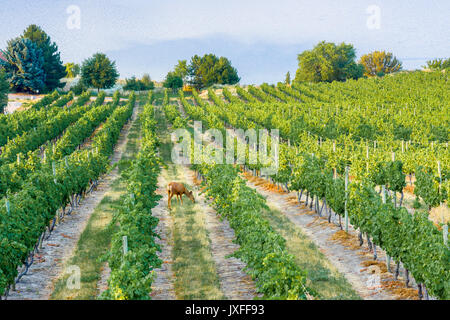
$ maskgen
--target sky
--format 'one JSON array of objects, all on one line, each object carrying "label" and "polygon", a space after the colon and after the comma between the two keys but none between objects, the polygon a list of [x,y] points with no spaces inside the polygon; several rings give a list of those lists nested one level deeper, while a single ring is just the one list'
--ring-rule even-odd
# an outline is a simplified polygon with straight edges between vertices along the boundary
[{"label": "sky", "polygon": [[42,27],[58,45],[63,62],[80,62],[97,52],[104,52],[115,62],[122,78],[149,73],[153,80],[161,81],[179,60],[209,53],[227,57],[238,71],[242,84],[274,83],[284,80],[286,72],[290,72],[293,78],[298,65],[297,57],[302,51],[310,49],[320,41],[344,42],[353,44],[357,51],[357,57],[375,50],[390,51],[403,62],[404,70],[420,69],[428,59],[450,57],[450,0],[333,0],[270,0],[229,0],[225,1],[185,0],[168,0],[164,1],[146,0],[2,0],[0,12],[0,49],[6,48],[8,40],[20,35],[29,24],[36,24]]}]

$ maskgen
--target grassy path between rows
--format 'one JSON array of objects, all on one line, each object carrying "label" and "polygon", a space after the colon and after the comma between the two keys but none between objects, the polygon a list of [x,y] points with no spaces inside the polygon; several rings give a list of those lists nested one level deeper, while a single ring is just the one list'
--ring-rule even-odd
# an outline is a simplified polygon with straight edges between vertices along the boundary
[{"label": "grassy path between rows", "polygon": [[[102,257],[109,249],[113,231],[109,225],[111,221],[113,213],[121,197],[126,191],[124,182],[120,178],[121,172],[128,166],[127,160],[132,159],[137,153],[139,149],[140,125],[138,114],[133,121],[127,135],[125,149],[119,157],[121,161],[117,163],[117,167],[113,167],[108,177],[111,181],[106,192],[100,202],[95,208],[83,232],[80,237],[73,255],[66,264],[66,269],[70,266],[76,266],[80,268],[80,289],[70,289],[67,285],[71,273],[63,274],[56,283],[51,298],[55,300],[92,300],[97,298],[99,292],[98,283],[101,279],[103,270],[106,267]],[[143,96],[139,96],[138,99],[139,106],[137,110],[137,115],[141,110]]]},{"label": "grassy path between rows", "polygon": [[[201,299],[216,300],[225,298],[220,288],[220,283],[215,264],[211,251],[211,246],[210,239],[205,224],[205,214],[199,203],[193,203],[185,197],[184,198],[182,207],[174,197],[171,204],[172,208],[170,212],[171,225],[172,229],[172,270],[174,278],[173,282],[176,298],[194,300]],[[170,135],[168,129],[168,125],[160,107],[156,107],[156,118],[158,122],[158,136],[160,139],[160,155],[163,162],[167,167],[162,171],[161,176],[165,182],[175,181],[184,183],[189,190],[193,190],[195,188],[188,183],[186,175],[187,168],[181,165],[173,164],[171,158],[171,146]],[[161,105],[161,97],[157,96],[156,104]]]}]

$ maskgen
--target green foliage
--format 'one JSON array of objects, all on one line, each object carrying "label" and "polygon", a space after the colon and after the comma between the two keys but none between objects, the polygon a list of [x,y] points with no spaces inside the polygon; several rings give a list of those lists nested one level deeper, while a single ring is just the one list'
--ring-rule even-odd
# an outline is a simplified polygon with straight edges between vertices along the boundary
[{"label": "green foliage", "polygon": [[196,55],[191,58],[190,64],[188,67],[189,83],[196,88],[199,89],[211,86],[214,84],[237,84],[240,80],[237,71],[231,64],[231,63],[227,58],[223,57],[219,58],[213,54],[207,54],[202,57]]},{"label": "green foliage", "polygon": [[360,64],[364,66],[364,75],[369,77],[373,76],[377,76],[381,77],[387,74],[399,71],[402,69],[402,64],[391,52],[379,51],[375,51],[368,54],[363,55],[360,60]]},{"label": "green foliage", "polygon": [[88,90],[88,87],[85,86],[83,82],[84,81],[79,80],[75,85],[70,88],[70,91],[72,91],[74,95],[79,95]]},{"label": "green foliage", "polygon": [[322,41],[311,50],[305,51],[298,56],[299,68],[296,73],[295,82],[300,82],[304,81],[309,82],[319,82],[324,81],[328,82],[337,81],[344,81],[347,79],[357,79],[363,76],[363,67],[355,63],[356,53],[353,45],[343,43],[339,45]]},{"label": "green foliage", "polygon": [[450,58],[446,59],[439,58],[441,59],[436,59],[427,61],[427,65],[426,68],[433,70],[437,70],[439,71],[447,69],[450,69]]},{"label": "green foliage", "polygon": [[289,85],[291,84],[291,79],[290,72],[287,72],[284,84]]},{"label": "green foliage", "polygon": [[134,76],[129,79],[126,79],[126,83],[123,88],[124,90],[135,91],[143,91],[150,90],[154,89],[154,84],[151,80],[150,76],[147,74],[143,74],[145,75],[141,78],[143,79],[138,79]]},{"label": "green foliage", "polygon": [[416,180],[414,192],[415,195],[423,199],[425,203],[428,207],[430,209],[437,206],[447,198],[446,189],[439,190],[439,177],[435,177],[431,169],[427,168],[419,167],[416,171]]},{"label": "green foliage", "polygon": [[175,66],[174,70],[174,74],[178,76],[185,82],[188,75],[188,69],[187,60],[179,60],[177,65]]},{"label": "green foliage", "polygon": [[235,233],[236,241],[241,247],[233,255],[246,263],[248,272],[256,281],[259,292],[263,293],[266,299],[306,299],[308,293],[315,294],[312,290],[306,288],[306,272],[300,269],[294,261],[293,256],[287,253],[284,238],[271,227],[268,221],[261,216],[260,211],[268,209],[265,200],[256,191],[246,186],[245,181],[238,176],[237,170],[230,165],[203,165],[198,168],[206,178],[207,194],[213,198],[213,203],[217,211],[222,217],[226,217]]},{"label": "green foliage", "polygon": [[33,92],[42,92],[45,88],[45,82],[46,76],[44,68],[44,57],[41,49],[39,49],[35,43],[28,39],[24,38],[18,38],[8,41],[7,49],[4,52],[4,56],[7,61],[0,60],[0,66],[4,67],[8,81],[9,81],[12,88],[18,91]]},{"label": "green foliage", "polygon": [[[193,92],[196,106],[189,105],[180,93],[187,114],[193,119],[206,121],[216,128],[225,123],[235,128],[279,128],[281,137],[285,140],[290,138],[291,147],[286,143],[280,143],[278,173],[269,177],[278,183],[290,180],[289,190],[305,191],[317,197],[325,196],[326,203],[339,215],[343,215],[346,196],[343,173],[345,166],[350,166],[350,181],[347,207],[351,224],[369,235],[375,244],[387,252],[394,260],[402,263],[418,283],[425,284],[431,296],[441,299],[450,298],[449,248],[444,244],[442,230],[436,227],[425,212],[416,211],[413,215],[403,207],[396,207],[396,203],[389,197],[385,205],[374,185],[386,185],[391,191],[401,192],[405,185],[405,173],[416,173],[416,194],[428,205],[434,206],[447,200],[450,188],[448,162],[448,149],[445,143],[440,144],[433,140],[432,129],[443,125],[442,118],[446,116],[447,76],[442,73],[429,73],[417,72],[390,77],[322,84],[301,83],[293,86],[291,91],[284,85],[277,86],[283,92],[300,99],[303,103],[263,103],[265,96],[252,89],[248,92],[238,87],[237,91],[242,101],[227,103],[215,99],[211,89],[209,93],[210,101],[215,104],[206,103]],[[411,142],[394,140],[394,130],[401,124],[407,128],[412,128]],[[213,198],[221,203],[216,195],[227,184],[216,176],[210,180],[214,193]],[[324,132],[324,124],[329,124],[332,132],[339,132],[334,141],[314,134]],[[239,209],[233,207],[235,201],[229,201],[217,210],[239,214]],[[436,172],[436,159],[440,159],[442,176],[441,189]],[[376,137],[378,141],[355,140],[356,132],[366,137]],[[398,161],[385,161],[391,157],[393,151],[397,155]],[[336,120],[339,130],[334,130],[331,119]],[[330,174],[335,168],[338,177],[334,180]],[[209,179],[203,166],[196,166]],[[272,91],[266,86],[261,86],[266,93]],[[246,163],[247,168],[262,168]],[[401,128],[398,133],[401,137],[406,132]],[[231,187],[226,187],[224,192],[230,193]],[[414,169],[421,164],[425,169]],[[262,210],[255,206],[257,212]]]},{"label": "green foliage", "polygon": [[164,81],[163,85],[165,88],[169,88],[173,90],[173,92],[183,87],[183,82],[182,77],[181,77],[174,72],[169,72],[166,77],[165,81]]},{"label": "green foliage", "polygon": [[81,70],[81,80],[85,86],[97,88],[98,90],[102,89],[106,89],[110,88],[114,86],[119,76],[118,72],[116,68],[115,62],[111,62],[105,54],[101,53],[95,53],[92,57],[85,60],[82,65]]},{"label": "green foliage", "polygon": [[[156,154],[157,141],[155,131],[154,111],[152,104],[146,104],[141,115],[143,134],[141,142],[142,147],[138,155],[129,168],[122,174],[127,184],[127,195],[123,198],[122,202],[115,212],[111,224],[114,226],[118,225],[118,231],[113,235],[111,249],[108,253],[108,260],[111,271],[111,275],[108,281],[108,289],[102,294],[101,299],[126,300],[150,300],[151,286],[154,276],[153,270],[160,267],[162,262],[155,253],[161,250],[155,240],[157,236],[155,229],[159,220],[152,216],[151,209],[156,206],[160,196],[155,193],[157,187],[157,180],[160,169],[159,159]],[[122,238],[127,236],[128,246],[128,252],[124,255]]]},{"label": "green foliage", "polygon": [[39,26],[35,25],[30,25],[24,32],[22,37],[29,39],[35,43],[38,49],[40,49],[44,60],[43,64],[43,68],[45,75],[45,91],[49,92],[64,85],[60,83],[60,79],[66,76],[66,69],[63,65],[58,50],[56,43],[51,41],[51,39]]},{"label": "green foliage", "polygon": [[79,64],[71,63],[66,63],[64,65],[66,72],[66,77],[69,78],[74,78],[78,76],[80,74],[81,70],[80,66]]},{"label": "green foliage", "polygon": [[[0,200],[0,295],[4,295],[8,285],[12,284],[18,273],[18,267],[22,265],[34,249],[38,240],[54,218],[57,211],[69,204],[72,195],[82,195],[89,187],[91,182],[97,180],[101,174],[105,173],[108,167],[109,156],[124,124],[131,116],[134,105],[134,100],[130,99],[128,106],[120,107],[98,132],[93,138],[93,144],[100,152],[95,152],[90,148],[79,150],[72,153],[65,159],[55,160],[55,172],[53,173],[53,161],[42,162],[38,154],[33,158],[34,162],[27,163],[27,168],[30,172],[28,177],[23,180],[20,190],[8,197],[10,211],[8,213],[4,199]],[[79,136],[74,140],[66,140],[66,144],[71,144],[73,152],[76,148],[75,140],[80,141]],[[81,132],[85,136],[90,136],[91,132]]]}]

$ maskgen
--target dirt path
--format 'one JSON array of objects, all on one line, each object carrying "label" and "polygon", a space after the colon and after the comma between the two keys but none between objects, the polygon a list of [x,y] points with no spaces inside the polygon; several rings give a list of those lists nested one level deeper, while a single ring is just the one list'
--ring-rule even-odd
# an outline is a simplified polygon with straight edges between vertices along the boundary
[{"label": "dirt path", "polygon": [[[159,120],[162,130],[160,134],[162,138],[162,152],[165,163],[169,164],[169,169],[162,172],[159,178],[159,192],[163,197],[153,213],[161,219],[159,225],[161,238],[163,267],[156,271],[157,277],[153,284],[152,298],[156,300],[161,299],[189,298],[202,297],[206,299],[231,299],[250,300],[256,296],[255,285],[249,276],[244,272],[245,264],[237,258],[226,258],[240,247],[233,243],[234,233],[227,221],[221,221],[203,194],[199,195],[195,189],[194,172],[185,166],[170,164],[170,137],[168,133],[166,123],[160,109],[161,116]],[[191,204],[190,200],[185,197],[183,207],[175,201],[172,202],[173,212],[169,212],[167,205],[167,194],[166,187],[169,181],[177,181],[185,183],[189,190],[194,190],[196,204]],[[179,267],[188,262],[193,263],[199,262],[203,269],[201,279],[196,274],[197,267],[190,265],[186,271]],[[199,259],[192,260],[179,251],[182,247],[195,255],[199,255]],[[195,292],[186,292],[185,287],[190,287]],[[180,234],[184,230],[189,234]],[[190,250],[189,245],[194,245]]]},{"label": "dirt path", "polygon": [[[49,238],[43,242],[42,250],[35,257],[35,261],[27,273],[16,286],[16,290],[11,292],[7,299],[14,300],[48,300],[53,291],[55,282],[63,272],[65,273],[64,267],[67,261],[72,255],[81,234],[86,226],[87,222],[94,210],[109,190],[112,182],[118,178],[118,169],[117,167],[100,179],[97,189],[90,193],[82,201],[79,207],[75,208],[70,216],[65,216],[63,220],[56,226]],[[136,120],[138,107],[135,107],[131,122],[125,125],[123,129],[111,160],[111,164],[114,164],[120,160],[125,147],[132,122]]]},{"label": "dirt path", "polygon": [[[244,272],[245,264],[240,260],[234,257],[226,257],[239,249],[239,245],[234,243],[235,235],[233,230],[226,219],[220,220],[216,212],[211,206],[204,194],[197,196],[196,201],[201,202],[201,207],[204,212],[206,225],[211,241],[211,250],[216,266],[220,281],[220,287],[227,299],[234,300],[252,300],[257,294],[254,282],[249,275]],[[196,174],[193,171],[185,169],[184,176],[190,185],[195,185],[194,179]]]},{"label": "dirt path", "polygon": [[162,196],[156,207],[152,209],[152,214],[159,219],[159,222],[156,231],[160,238],[155,240],[161,247],[161,252],[157,254],[163,262],[162,266],[158,269],[155,269],[156,277],[152,284],[152,291],[151,296],[153,300],[175,300],[176,298],[173,284],[172,259],[172,248],[173,244],[171,231],[173,222],[168,210],[167,203],[168,197],[166,189],[167,183],[165,176],[167,174],[164,169],[158,178],[158,188],[156,192],[157,194]]},{"label": "dirt path", "polygon": [[[391,300],[399,298],[391,292],[383,288],[386,286],[401,285],[399,283],[393,284],[393,279],[392,275],[386,272],[385,267],[386,256],[378,247],[378,263],[373,261],[373,256],[366,246],[367,242],[360,248],[357,239],[357,233],[353,228],[349,228],[350,237],[347,246],[346,244],[332,239],[340,229],[333,223],[328,223],[325,218],[320,218],[308,208],[303,205],[295,204],[295,194],[280,193],[267,190],[260,183],[256,183],[247,179],[246,181],[248,186],[256,190],[266,198],[269,206],[281,212],[292,222],[297,226],[319,247],[321,251],[346,278],[352,286],[363,299],[376,300]],[[415,294],[414,289],[406,289],[409,295]],[[380,285],[374,285],[378,275],[380,276]]]}]

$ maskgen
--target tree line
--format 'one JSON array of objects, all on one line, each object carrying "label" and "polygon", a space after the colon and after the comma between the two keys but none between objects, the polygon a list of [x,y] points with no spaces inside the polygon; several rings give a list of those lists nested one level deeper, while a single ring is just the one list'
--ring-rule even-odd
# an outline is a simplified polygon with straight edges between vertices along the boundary
[{"label": "tree line", "polygon": [[231,65],[231,61],[225,57],[218,57],[213,54],[205,54],[203,57],[196,55],[192,57],[189,64],[187,64],[187,60],[179,60],[173,71],[170,71],[167,75],[163,84],[165,88],[169,88],[175,91],[180,88],[185,84],[193,87],[197,89],[208,87],[214,84],[228,84],[232,85],[238,83],[240,80],[237,70]]}]

